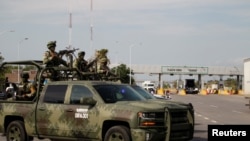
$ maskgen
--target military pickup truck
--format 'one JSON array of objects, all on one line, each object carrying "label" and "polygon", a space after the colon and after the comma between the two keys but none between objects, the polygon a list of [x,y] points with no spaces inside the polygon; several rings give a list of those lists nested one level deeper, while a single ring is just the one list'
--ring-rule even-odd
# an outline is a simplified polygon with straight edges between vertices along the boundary
[{"label": "military pickup truck", "polygon": [[107,81],[92,79],[100,77],[87,76],[73,69],[61,67],[56,67],[47,68],[43,66],[41,61],[28,61],[5,62],[1,65],[0,70],[2,72],[8,73],[12,71],[13,67],[19,65],[23,68],[27,67],[34,68],[36,73],[33,80],[37,85],[37,89],[36,96],[30,100],[19,100],[17,97],[19,93],[18,87],[14,87],[11,95],[0,100],[0,132],[6,136],[7,141],[29,141],[36,137],[40,139],[61,140],[80,140],[111,141],[115,140],[120,141],[187,141],[193,139],[194,127],[194,110],[192,104],[165,100],[159,101],[155,99],[148,98],[144,95],[128,84],[124,84],[112,80]]}]

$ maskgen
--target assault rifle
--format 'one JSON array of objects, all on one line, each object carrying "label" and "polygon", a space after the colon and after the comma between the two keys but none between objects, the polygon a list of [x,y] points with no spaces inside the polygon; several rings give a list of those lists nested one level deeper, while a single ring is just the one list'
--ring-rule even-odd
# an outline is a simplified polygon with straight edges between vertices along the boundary
[{"label": "assault rifle", "polygon": [[79,48],[74,49],[76,48],[74,48],[69,50],[68,49],[62,50],[61,49],[58,53],[59,56],[62,56],[66,54],[72,54],[77,50],[79,50]]},{"label": "assault rifle", "polygon": [[72,68],[73,66],[73,57],[76,57],[74,53],[76,50],[79,50],[79,48],[74,49],[76,48],[74,48],[72,49],[60,50],[58,53],[59,57],[62,58],[63,58],[64,54],[66,56],[67,60],[66,61],[69,67]]}]

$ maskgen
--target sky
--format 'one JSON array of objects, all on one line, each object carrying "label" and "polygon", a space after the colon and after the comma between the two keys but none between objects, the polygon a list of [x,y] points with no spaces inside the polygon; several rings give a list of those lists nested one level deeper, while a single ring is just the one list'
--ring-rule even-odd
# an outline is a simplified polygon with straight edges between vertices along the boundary
[{"label": "sky", "polygon": [[[108,55],[112,63],[132,64],[174,66],[243,66],[243,60],[250,57],[250,0],[98,0],[92,0],[92,9],[91,6],[91,0],[44,0],[40,1],[36,0],[0,0],[0,49],[1,55],[6,59],[3,61],[28,60],[41,60],[46,49],[48,41],[57,41],[57,51],[65,49],[69,44],[73,48],[78,48],[86,52],[85,60],[94,55],[94,51],[98,49],[105,48],[109,50]],[[70,27],[69,13],[72,13],[71,28]],[[92,34],[90,31],[92,25]]]}]

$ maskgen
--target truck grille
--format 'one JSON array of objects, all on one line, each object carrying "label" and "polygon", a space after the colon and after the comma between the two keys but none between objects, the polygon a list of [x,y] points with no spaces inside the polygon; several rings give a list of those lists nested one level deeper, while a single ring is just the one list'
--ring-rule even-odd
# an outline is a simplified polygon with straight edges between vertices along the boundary
[{"label": "truck grille", "polygon": [[170,123],[171,121],[170,130],[170,141],[182,141],[192,139],[193,135],[193,126],[191,122],[188,118],[188,111],[187,109],[181,110],[176,110],[176,109],[171,111],[171,109],[169,109],[170,119],[171,117]]}]

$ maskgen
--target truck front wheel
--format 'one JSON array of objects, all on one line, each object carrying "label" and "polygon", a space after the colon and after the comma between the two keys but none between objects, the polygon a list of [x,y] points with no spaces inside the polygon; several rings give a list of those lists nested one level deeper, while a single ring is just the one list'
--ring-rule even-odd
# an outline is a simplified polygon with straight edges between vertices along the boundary
[{"label": "truck front wheel", "polygon": [[25,124],[21,121],[14,121],[12,122],[8,125],[6,135],[7,141],[26,141],[27,139],[25,130],[24,125]]},{"label": "truck front wheel", "polygon": [[131,136],[130,132],[128,128],[124,126],[114,126],[110,128],[105,135],[104,141],[131,141]]}]

